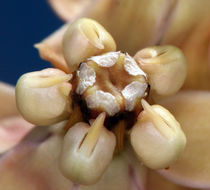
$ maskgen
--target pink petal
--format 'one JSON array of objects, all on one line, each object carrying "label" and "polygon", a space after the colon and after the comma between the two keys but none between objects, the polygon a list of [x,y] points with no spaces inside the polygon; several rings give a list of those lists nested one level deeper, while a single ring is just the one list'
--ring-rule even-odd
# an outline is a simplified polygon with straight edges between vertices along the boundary
[{"label": "pink petal", "polygon": [[[57,13],[67,20],[74,18],[83,16],[92,18],[100,22],[113,36],[119,49],[123,51],[127,51],[132,54],[136,53],[140,49],[150,45],[161,44],[169,44],[178,46],[184,51],[189,68],[187,79],[184,87],[192,89],[210,89],[210,67],[209,59],[210,55],[209,51],[210,31],[210,13],[209,9],[210,5],[210,0],[202,0],[202,2],[195,0],[190,0],[186,1],[182,0],[178,1],[168,0],[155,0],[151,1],[141,0],[122,0],[118,1],[104,0],[90,1],[86,4],[84,0],[77,1],[76,3],[72,0],[50,0],[49,2]],[[75,11],[69,11],[70,9]]]},{"label": "pink petal", "polygon": [[11,86],[7,84],[0,82],[0,153],[1,153],[9,149],[17,144],[28,132],[32,128],[32,124],[31,124],[27,122],[20,116],[18,116],[18,112],[16,108],[15,99],[15,92],[14,87]]},{"label": "pink petal", "polygon": [[147,190],[154,190],[158,188],[160,190],[196,190],[191,188],[181,186],[171,182],[166,179],[154,171],[150,170],[148,173],[147,180]]},{"label": "pink petal", "polygon": [[87,5],[90,4],[91,1],[83,0],[76,0],[78,1],[72,0],[48,0],[48,1],[50,5],[53,9],[58,15],[61,18],[66,21],[72,20],[71,19],[76,17],[87,8]]},{"label": "pink petal", "polygon": [[24,120],[22,117],[18,116],[13,116],[2,119],[0,119],[0,153],[5,151],[11,148],[20,142],[21,139],[32,129],[33,125]]},{"label": "pink petal", "polygon": [[[61,0],[63,1],[49,0],[50,3],[59,14],[65,14],[67,12],[66,9],[76,9],[76,13],[80,9],[77,7],[88,7],[81,10],[80,14],[69,13],[73,16],[68,19],[70,19],[68,24],[70,24],[76,19],[82,17],[87,17],[92,18],[96,20],[100,23],[112,34],[114,38],[117,42],[119,49],[123,51],[127,51],[133,54],[138,50],[148,45],[158,43],[163,32],[165,17],[169,14],[170,11],[174,6],[173,0],[157,0],[152,2],[135,0],[131,1],[127,1],[127,0],[123,3],[117,3],[110,0],[106,0],[88,1],[87,5],[84,1],[77,2],[73,1],[69,1]],[[62,45],[63,35],[67,28],[67,25],[65,25],[56,31],[48,37],[41,42],[35,45],[35,46],[39,51],[41,58],[50,62],[56,67],[66,72],[70,72],[66,64],[63,54],[62,49]],[[138,11],[137,15],[134,10]],[[112,15],[112,18],[109,16]],[[63,13],[62,11],[65,9]],[[139,24],[139,20],[141,21]]]},{"label": "pink petal", "polygon": [[0,82],[0,118],[6,117],[7,116],[14,115],[18,114],[18,112],[16,108],[15,97],[15,92],[14,87],[2,82]]},{"label": "pink petal", "polygon": [[[123,0],[118,1],[108,0],[91,0],[86,4],[82,1],[75,3],[72,0],[68,1],[51,0],[49,2],[54,9],[62,18],[66,18],[66,20],[70,20],[75,19],[81,17],[88,17],[94,19],[103,25],[113,36],[117,43],[118,48],[123,51],[127,51],[131,54],[135,54],[138,50],[146,46],[158,43],[164,31],[167,18],[170,13],[174,8],[176,1],[172,0],[157,0],[153,1],[139,0],[129,0],[131,1]],[[70,9],[74,10],[72,14],[67,14],[67,10]],[[75,14],[74,12],[80,12],[80,13]]]},{"label": "pink petal", "polygon": [[176,8],[171,18],[169,23],[165,34],[162,39],[162,44],[173,44],[179,47],[183,50],[187,60],[188,66],[188,75],[184,87],[194,89],[210,89],[210,83],[208,82],[210,79],[210,58],[209,60],[210,52],[209,46],[210,42],[210,13],[209,9],[210,5],[210,0],[202,0],[202,3],[198,1],[194,0],[190,0],[186,1],[178,1]]},{"label": "pink petal", "polygon": [[160,103],[169,110],[176,118],[180,123],[183,130],[186,136],[187,140],[186,148],[184,152],[180,157],[175,164],[171,165],[168,170],[160,170],[159,172],[167,178],[179,184],[184,185],[191,187],[198,188],[210,188],[210,150],[209,148],[210,140],[209,136],[210,132],[210,91],[195,91],[185,92],[183,91],[172,97],[165,100]]},{"label": "pink petal", "polygon": [[36,128],[31,136],[30,140],[26,140],[16,147],[7,153],[2,156],[0,162],[0,173],[4,175],[0,175],[0,181],[1,187],[4,187],[4,190],[21,190],[25,189],[30,190],[52,190],[65,189],[69,190],[72,185],[68,180],[63,177],[58,169],[58,157],[62,140],[60,136],[58,136],[45,132],[41,132],[46,128]]},{"label": "pink petal", "polygon": [[62,28],[56,31],[51,35],[45,39],[41,42],[37,44],[35,44],[35,46],[38,50],[41,58],[47,61],[51,62],[52,65],[57,68],[67,73],[70,73],[63,55],[62,48],[62,41],[63,35],[67,28],[67,25],[64,25]]},{"label": "pink petal", "polygon": [[28,137],[23,140],[22,143],[2,156],[0,160],[0,174],[0,183],[4,190],[23,190],[21,189],[33,190],[37,189],[42,190],[57,190],[59,189],[76,190],[114,190],[118,189],[123,190],[145,190],[146,176],[146,169],[135,157],[132,151],[128,149],[124,152],[116,156],[115,157],[105,174],[99,182],[92,186],[83,186],[73,185],[70,181],[63,177],[58,167],[59,155],[63,136],[59,134],[55,134],[50,128],[37,127],[32,130]]}]

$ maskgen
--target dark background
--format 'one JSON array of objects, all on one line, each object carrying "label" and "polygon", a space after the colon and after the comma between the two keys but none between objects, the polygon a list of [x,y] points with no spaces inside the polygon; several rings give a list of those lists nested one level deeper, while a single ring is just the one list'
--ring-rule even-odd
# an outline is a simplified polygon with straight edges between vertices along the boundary
[{"label": "dark background", "polygon": [[61,20],[55,15],[47,3],[47,0],[19,0],[5,1],[5,0],[1,2],[0,11],[0,81],[2,81],[15,85],[18,78],[24,73],[32,71],[40,70],[47,67],[50,67],[50,64],[40,59],[38,52],[33,46],[33,44],[39,42],[63,24]]}]

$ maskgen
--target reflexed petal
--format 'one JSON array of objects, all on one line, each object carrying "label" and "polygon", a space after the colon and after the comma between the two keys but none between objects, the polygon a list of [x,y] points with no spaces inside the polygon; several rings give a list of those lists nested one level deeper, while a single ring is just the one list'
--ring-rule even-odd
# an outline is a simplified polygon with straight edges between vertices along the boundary
[{"label": "reflexed petal", "polygon": [[187,142],[185,150],[175,164],[172,164],[168,170],[162,170],[160,171],[164,176],[173,181],[177,183],[191,187],[200,188],[210,188],[210,153],[209,148],[210,140],[209,136],[210,132],[210,92],[200,91],[193,91],[189,92],[181,92],[178,94],[159,103],[168,109],[176,118],[179,122],[187,138]]},{"label": "reflexed petal", "polygon": [[[161,44],[168,44],[175,45],[182,49],[186,57],[189,69],[187,79],[185,84],[185,88],[202,89],[210,89],[210,83],[206,82],[210,80],[209,56],[210,24],[210,13],[209,9],[210,5],[210,0],[203,0],[199,1],[195,0],[182,1],[166,0],[154,0],[150,1],[144,0],[111,0],[107,0],[89,1],[90,5],[89,8],[85,8],[84,0],[78,2],[79,7],[81,7],[81,14],[75,14],[75,16],[79,17],[83,16],[93,18],[103,25],[113,36],[120,50],[127,51],[132,54],[136,53],[140,49],[150,45]],[[56,11],[65,18],[69,18],[64,9],[71,6],[75,10],[79,10],[76,6],[72,6],[73,2],[72,0],[67,1],[53,0],[56,1],[57,6],[53,6]],[[90,6],[93,2],[95,6]],[[87,10],[83,12],[83,8]],[[63,9],[58,8],[63,6]]]},{"label": "reflexed petal", "polygon": [[87,16],[90,14],[97,15],[105,12],[105,14],[108,9],[109,11],[110,6],[113,6],[113,4],[118,3],[111,0],[67,0],[48,0],[48,1],[50,5],[59,17],[65,21],[68,21],[72,19],[75,19],[76,17]]},{"label": "reflexed petal", "polygon": [[89,10],[93,12],[90,13],[90,17],[96,20],[104,26],[108,30],[115,40],[119,49],[119,50],[126,51],[130,54],[133,55],[139,50],[147,46],[158,44],[165,30],[166,24],[168,20],[169,16],[175,7],[177,1],[173,0],[154,0],[150,1],[146,0],[121,0],[119,1],[115,0],[101,12],[97,12],[97,9]]},{"label": "reflexed petal", "polygon": [[[127,51],[131,54],[133,54],[140,49],[144,47],[149,45],[153,45],[158,43],[162,34],[163,33],[166,19],[170,12],[175,6],[175,0],[157,0],[153,1],[141,0],[119,0],[121,1],[113,0],[102,0],[94,1],[92,0],[88,8],[79,15],[77,13],[77,17],[85,16],[94,19],[103,25],[113,36],[116,41],[118,46],[120,50]],[[57,4],[63,5],[63,7],[66,6],[66,2],[57,0]],[[54,7],[60,14],[62,14],[61,9]],[[71,3],[72,5],[72,1],[69,1],[69,7]]]},{"label": "reflexed petal", "polygon": [[209,12],[210,4],[209,0],[196,1],[198,0],[190,0],[186,1],[178,1],[176,9],[173,14],[164,37],[163,38],[161,44],[173,44],[179,47],[183,50],[187,60],[188,66],[188,73],[187,79],[185,83],[185,88],[204,89],[210,89],[210,83],[208,82],[210,79],[210,62],[209,58],[210,54],[209,48],[210,38],[210,10]]},{"label": "reflexed petal", "polygon": [[188,66],[188,73],[184,86],[184,88],[200,89],[206,90],[210,90],[210,38],[210,22],[207,26],[206,22],[202,22],[194,31],[183,46],[183,50],[187,61],[189,63]]},{"label": "reflexed petal", "polygon": [[3,119],[0,119],[0,153],[1,153],[9,149],[18,143],[28,132],[32,129],[33,125],[24,120],[22,117],[18,116],[10,116],[12,117],[7,117]]},{"label": "reflexed petal", "polygon": [[205,21],[207,26],[208,23],[209,25],[210,11],[209,13],[210,1],[208,0],[203,0],[199,2],[200,1],[194,0],[190,0],[186,1],[182,0],[181,1],[177,1],[176,7],[173,13],[173,15],[171,15],[171,19],[167,29],[165,35],[162,40],[163,43],[172,43],[178,46],[182,45],[187,39],[188,36],[193,33],[194,29],[204,22]]},{"label": "reflexed petal", "polygon": [[18,112],[16,108],[15,101],[15,92],[14,87],[11,86],[7,84],[0,82],[0,153],[1,153],[7,150],[17,144],[25,135],[30,129],[31,131],[32,124],[31,124],[27,122],[20,116],[18,116]]},{"label": "reflexed petal", "polygon": [[58,16],[67,21],[68,21],[73,18],[77,16],[83,12],[91,2],[92,0],[59,0],[48,0],[49,3],[54,10],[58,15]]},{"label": "reflexed petal", "polygon": [[5,175],[0,175],[0,181],[1,187],[4,187],[4,190],[21,190],[25,189],[30,190],[46,190],[71,189],[71,182],[63,177],[58,169],[57,164],[57,158],[60,151],[60,147],[62,140],[60,136],[52,134],[45,130],[46,128],[36,128],[33,130],[30,139],[32,140],[26,140],[16,147],[7,153],[2,156],[0,162],[0,173]]},{"label": "reflexed petal", "polygon": [[157,173],[151,170],[148,172],[147,181],[147,190],[153,190],[157,189],[157,186],[159,190],[193,190],[193,189],[181,186],[180,186],[169,181],[163,177],[161,176]]},{"label": "reflexed petal", "polygon": [[[129,1],[125,0],[121,0],[120,2],[108,0],[98,0],[96,4],[93,0],[88,9],[70,21],[69,24],[74,20],[81,17],[86,17],[93,18],[104,26],[113,36],[116,41],[118,46],[121,51],[126,51],[133,54],[138,50],[148,45],[152,45],[157,43],[160,39],[160,35],[162,32],[162,26],[164,23],[164,18],[168,15],[169,11],[174,6],[174,0],[163,0],[149,1],[145,0],[141,1],[137,0],[133,0]],[[63,35],[67,27],[65,24],[63,27],[58,30],[41,42],[35,45],[36,48],[38,48],[40,55],[43,59],[49,61],[56,67],[66,72],[70,72],[69,71],[66,66],[61,47]],[[61,14],[62,9],[58,8],[61,6],[66,7],[70,7],[73,1],[69,1],[69,6],[67,6],[66,1],[60,1],[58,0],[57,5],[60,4],[59,6],[53,7]],[[129,7],[127,9],[125,12],[125,7]],[[139,14],[135,14],[137,10]],[[50,3],[54,4],[51,0]],[[92,3],[95,3],[93,7]],[[134,15],[136,19],[133,19]]]},{"label": "reflexed petal", "polygon": [[[4,190],[20,190],[24,189],[31,190],[51,190],[66,189],[73,190],[73,185],[70,181],[63,177],[57,167],[58,155],[59,155],[62,141],[62,136],[53,134],[53,131],[48,128],[36,127],[17,147],[1,157],[0,164],[0,172],[5,174],[0,176],[0,183],[4,188]],[[125,190],[145,190],[146,178],[146,169],[135,157],[131,149],[130,148],[115,157],[108,169],[99,182],[92,186],[78,186],[78,190],[114,190],[118,189]]]},{"label": "reflexed petal", "polygon": [[62,70],[67,73],[69,73],[70,72],[64,59],[62,49],[62,41],[63,35],[67,28],[67,25],[64,25],[63,27],[56,31],[51,35],[39,43],[35,44],[35,48],[37,48],[39,52],[41,58],[45,60],[50,62],[51,64],[57,68]]},{"label": "reflexed petal", "polygon": [[2,82],[0,82],[0,118],[6,117],[7,116],[14,115],[18,114],[18,112],[16,108],[15,99],[15,88],[9,85]]}]

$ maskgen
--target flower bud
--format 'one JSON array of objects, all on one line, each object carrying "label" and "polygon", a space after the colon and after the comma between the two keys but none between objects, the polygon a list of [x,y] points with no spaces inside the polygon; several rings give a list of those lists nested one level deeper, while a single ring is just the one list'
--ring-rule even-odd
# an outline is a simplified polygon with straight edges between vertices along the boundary
[{"label": "flower bud", "polygon": [[186,138],[180,127],[179,123],[178,123],[170,112],[161,106],[157,105],[150,106],[146,101],[142,100],[142,104],[144,111],[140,115],[138,120],[131,132],[131,143],[135,151],[142,162],[148,167],[152,169],[161,169],[167,167],[175,161],[184,149],[186,142]]},{"label": "flower bud", "polygon": [[43,69],[45,70],[34,72],[28,73],[21,76],[17,83],[16,88],[16,100],[17,106],[23,117],[28,121],[34,124],[39,125],[49,125],[63,120],[68,117],[71,111],[71,100],[69,96],[71,88],[71,84],[67,82],[71,79],[71,75],[66,74],[58,69]]},{"label": "flower bud", "polygon": [[87,123],[78,123],[71,128],[69,130],[64,138],[63,146],[60,158],[60,166],[61,170],[65,177],[69,178],[72,181],[79,184],[87,185],[96,183],[105,171],[112,159],[113,153],[115,148],[116,142],[114,134],[108,131],[103,125],[105,117],[105,113],[101,113],[92,124],[90,128]]},{"label": "flower bud", "polygon": [[63,42],[63,49],[64,57],[69,67],[71,72],[74,72],[78,67],[81,62],[92,56],[101,54],[107,52],[116,50],[116,45],[114,40],[112,37],[100,24],[93,20],[85,18],[83,18],[76,21],[72,24],[70,26],[67,30],[64,35]]},{"label": "flower bud", "polygon": [[151,90],[156,94],[164,96],[171,95],[175,93],[180,89],[183,84],[186,77],[186,63],[184,55],[181,50],[176,47],[167,45],[163,46],[155,46],[147,48],[144,49],[138,52],[137,53],[134,57],[136,61],[140,64],[141,69],[147,74],[149,82],[151,86]]}]

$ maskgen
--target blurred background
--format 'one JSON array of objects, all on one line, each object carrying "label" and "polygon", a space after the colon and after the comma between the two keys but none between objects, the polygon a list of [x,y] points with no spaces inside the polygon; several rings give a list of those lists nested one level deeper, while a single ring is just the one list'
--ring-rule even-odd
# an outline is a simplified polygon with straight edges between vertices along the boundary
[{"label": "blurred background", "polygon": [[40,41],[46,37],[51,33],[62,25],[62,21],[58,19],[51,9],[47,3],[47,0],[14,0],[12,1],[2,1],[0,8],[0,67],[0,81],[2,81],[15,85],[18,78],[24,73],[32,71],[40,70],[47,67],[51,66],[48,62],[41,60],[38,54],[38,51],[32,45]]}]

